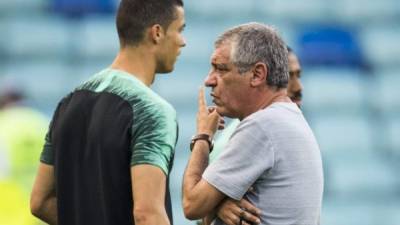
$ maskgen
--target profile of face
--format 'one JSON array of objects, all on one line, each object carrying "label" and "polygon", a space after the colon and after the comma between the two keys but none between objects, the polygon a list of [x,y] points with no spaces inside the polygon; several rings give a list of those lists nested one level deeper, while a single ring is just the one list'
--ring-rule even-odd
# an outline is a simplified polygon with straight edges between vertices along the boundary
[{"label": "profile of face", "polygon": [[230,58],[231,56],[231,43],[224,43],[215,49],[211,57],[211,68],[207,77],[206,76],[205,84],[207,87],[211,87],[211,95],[217,111],[220,115],[235,118],[240,117],[239,113],[243,103],[246,103],[246,96],[242,94],[247,92],[251,77],[248,72],[240,74],[237,67],[232,62]]},{"label": "profile of face", "polygon": [[294,103],[295,103],[300,107],[302,103],[302,93],[303,87],[301,81],[301,67],[298,59],[296,55],[292,52],[290,52],[288,56],[289,68],[289,74],[290,76],[287,88],[287,91],[288,95]]},{"label": "profile of face", "polygon": [[184,11],[183,7],[176,7],[176,18],[171,23],[168,27],[164,34],[164,38],[160,41],[159,52],[157,60],[156,71],[158,73],[168,73],[173,71],[175,62],[176,62],[177,58],[180,53],[182,47],[186,46],[185,40],[182,33],[185,25]]}]

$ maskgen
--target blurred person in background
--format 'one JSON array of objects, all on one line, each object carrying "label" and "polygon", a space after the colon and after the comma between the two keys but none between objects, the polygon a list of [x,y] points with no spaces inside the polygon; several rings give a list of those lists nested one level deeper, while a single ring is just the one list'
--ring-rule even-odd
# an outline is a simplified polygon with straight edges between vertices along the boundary
[{"label": "blurred person in background", "polygon": [[[247,212],[243,216],[246,221],[254,223],[259,219],[258,216],[259,209],[255,208],[250,202],[245,199],[238,201],[228,198],[226,198],[218,207],[217,212],[217,216],[228,225],[236,225],[240,218],[241,209],[244,208]],[[292,102],[296,103],[299,108],[301,107],[302,95],[303,86],[300,79],[301,77],[301,66],[297,56],[290,47],[287,47],[288,52],[289,74],[289,78],[287,88],[287,93],[290,98]],[[215,143],[213,151],[210,154],[210,164],[217,159],[222,152],[229,139],[239,124],[241,120],[236,119],[231,121],[223,131],[219,135]]]},{"label": "blurred person in background", "polygon": [[29,196],[37,164],[37,159],[43,145],[44,141],[43,137],[46,132],[48,124],[48,120],[42,113],[35,109],[27,106],[24,101],[26,97],[16,81],[4,79],[2,78],[0,88],[0,186],[0,199],[2,199],[0,206],[0,224],[14,225],[32,225],[38,222],[29,212]]},{"label": "blurred person in background", "polygon": [[[191,145],[192,153],[184,175],[183,188],[183,205],[185,216],[190,219],[198,219],[207,217],[206,221],[213,221],[212,224],[226,224],[213,214],[220,203],[227,197],[240,201],[243,197],[260,210],[260,219],[256,224],[319,224],[322,200],[323,178],[321,157],[318,145],[312,132],[298,107],[287,95],[287,86],[289,78],[287,49],[283,41],[274,30],[263,24],[251,23],[235,27],[223,33],[215,43],[215,49],[211,59],[212,68],[205,82],[206,86],[213,88],[211,94],[216,107],[211,112],[207,109],[203,88],[199,94],[199,109],[197,117],[197,134],[192,138]],[[220,115],[240,119],[241,123],[233,134],[221,156],[208,167],[209,154],[212,149],[212,139],[218,126]],[[248,224],[245,220],[248,209],[242,207],[239,220],[235,224]]]},{"label": "blurred person in background", "polygon": [[172,213],[169,189],[169,173],[171,169],[178,134],[176,112],[172,106],[150,89],[157,73],[168,73],[172,71],[178,55],[185,44],[182,32],[185,25],[183,4],[182,0],[122,0],[117,13],[116,21],[120,44],[120,50],[111,66],[95,75],[61,100],[54,114],[42,153],[35,183],[31,195],[31,212],[42,220],[50,224],[66,225],[85,224],[120,225],[145,224],[172,225]]}]

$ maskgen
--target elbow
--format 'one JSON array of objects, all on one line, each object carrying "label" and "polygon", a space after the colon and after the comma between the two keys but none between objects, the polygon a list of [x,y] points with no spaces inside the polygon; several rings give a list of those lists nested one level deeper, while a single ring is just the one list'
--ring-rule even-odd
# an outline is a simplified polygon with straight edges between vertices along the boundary
[{"label": "elbow", "polygon": [[184,199],[183,202],[183,209],[185,217],[190,220],[196,220],[200,219],[204,217],[205,216],[201,215],[199,207],[196,207],[194,203],[188,199]]},{"label": "elbow", "polygon": [[40,218],[43,206],[43,200],[39,198],[32,195],[30,201],[30,208],[31,214],[35,216],[36,217]]},{"label": "elbow", "polygon": [[138,207],[134,207],[133,214],[135,222],[136,225],[147,224],[157,224],[161,222],[159,221],[163,221],[162,224],[167,224],[168,222],[167,216],[165,210],[160,209],[142,208]]},{"label": "elbow", "polygon": [[136,224],[140,225],[141,224],[149,224],[149,222],[151,219],[150,214],[144,211],[135,209],[133,212],[135,223]]}]

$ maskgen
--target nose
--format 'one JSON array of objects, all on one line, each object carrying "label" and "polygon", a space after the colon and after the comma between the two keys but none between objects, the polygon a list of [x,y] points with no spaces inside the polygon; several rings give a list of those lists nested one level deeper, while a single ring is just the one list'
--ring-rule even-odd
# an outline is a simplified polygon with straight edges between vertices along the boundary
[{"label": "nose", "polygon": [[293,82],[293,88],[295,92],[301,91],[303,90],[303,86],[301,80],[299,78],[295,78],[297,79]]},{"label": "nose", "polygon": [[298,87],[301,92],[303,89],[303,85],[300,79],[298,79]]},{"label": "nose", "polygon": [[182,35],[181,43],[181,47],[185,47],[186,45],[186,40]]},{"label": "nose", "polygon": [[216,77],[214,76],[212,72],[210,72],[205,79],[204,84],[205,82],[205,86],[210,87],[212,87],[216,86]]}]

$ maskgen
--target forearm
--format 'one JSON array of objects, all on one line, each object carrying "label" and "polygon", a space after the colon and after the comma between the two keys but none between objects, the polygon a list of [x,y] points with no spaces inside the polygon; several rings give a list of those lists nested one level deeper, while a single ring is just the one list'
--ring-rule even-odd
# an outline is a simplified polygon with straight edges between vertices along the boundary
[{"label": "forearm", "polygon": [[47,223],[51,225],[57,225],[57,199],[55,196],[51,196],[43,202],[41,206],[32,212],[36,217]]},{"label": "forearm", "polygon": [[[183,205],[185,213],[189,217],[196,216],[192,219],[198,219],[205,215],[201,216],[202,213],[200,209],[202,202],[201,194],[205,194],[200,192],[198,185],[202,178],[202,174],[208,165],[209,151],[209,147],[207,142],[202,140],[198,140],[195,144],[189,161],[184,175],[183,186]],[[197,215],[191,215],[191,211],[194,211],[195,208]]]},{"label": "forearm", "polygon": [[169,219],[165,210],[147,210],[145,211],[135,210],[134,215],[135,225],[170,225],[170,223]]},{"label": "forearm", "polygon": [[192,192],[196,186],[202,178],[202,175],[204,171],[208,165],[209,151],[208,147],[209,149],[208,143],[203,140],[198,140],[200,141],[197,141],[194,147],[189,161],[184,175],[184,191],[183,189],[184,196],[186,196],[194,192]]},{"label": "forearm", "polygon": [[224,194],[220,192],[217,188],[208,183],[206,180],[202,179],[202,175],[208,165],[209,154],[211,146],[210,141],[213,137],[218,127],[220,117],[216,110],[209,110],[207,107],[204,94],[204,88],[201,88],[199,92],[199,110],[197,116],[197,135],[201,135],[202,139],[198,136],[195,140],[191,155],[184,175],[182,192],[183,194],[183,207],[186,218],[193,220],[203,218],[214,209],[219,202],[224,198]]}]

